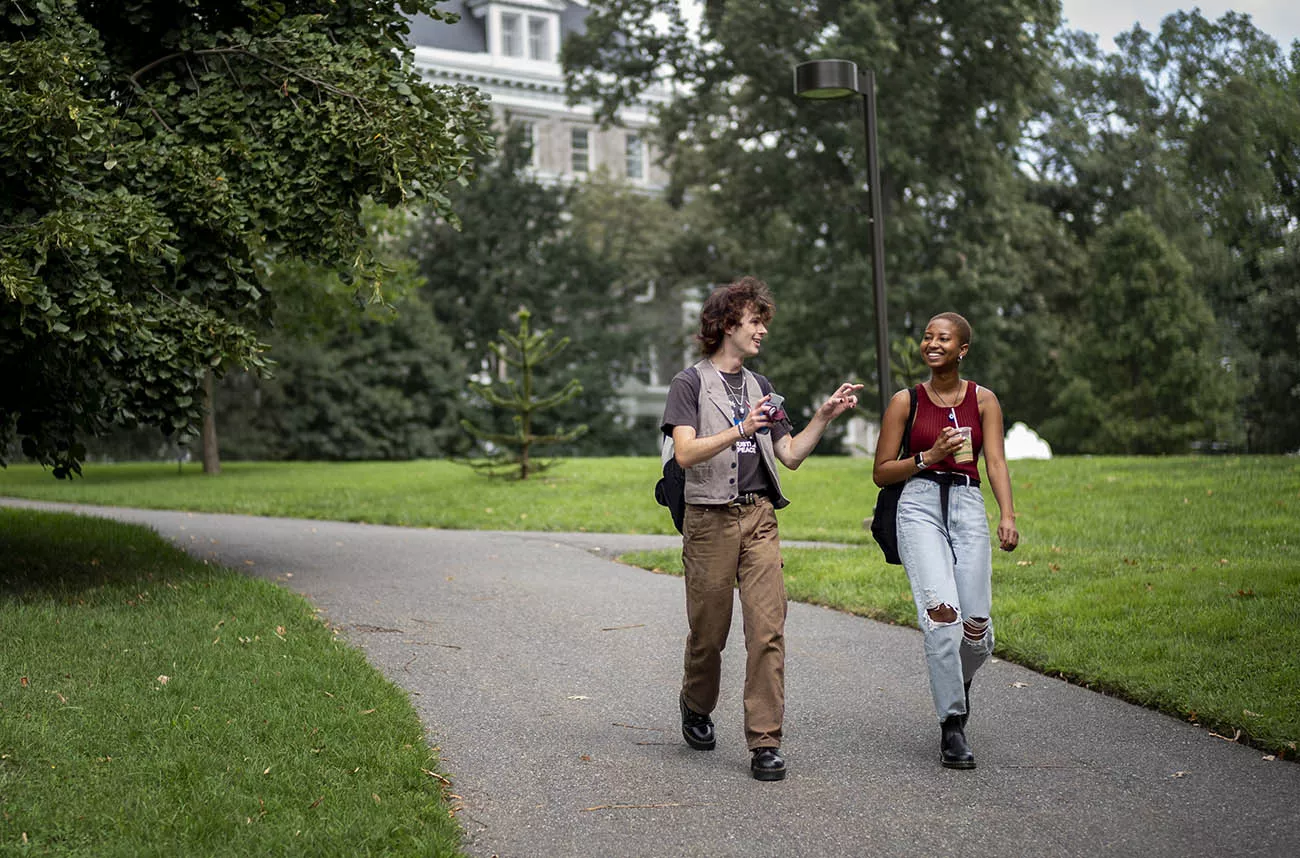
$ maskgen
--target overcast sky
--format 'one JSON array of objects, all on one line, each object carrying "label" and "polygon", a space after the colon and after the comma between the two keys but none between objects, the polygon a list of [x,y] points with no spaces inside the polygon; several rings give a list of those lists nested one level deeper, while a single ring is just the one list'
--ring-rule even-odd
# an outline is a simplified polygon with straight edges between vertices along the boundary
[{"label": "overcast sky", "polygon": [[1216,19],[1229,9],[1250,15],[1255,26],[1271,36],[1285,47],[1300,36],[1300,0],[1236,0],[1229,2],[1182,2],[1178,0],[1063,0],[1063,15],[1071,28],[1097,34],[1104,49],[1113,50],[1113,37],[1139,23],[1146,29],[1155,32],[1165,16],[1180,9],[1199,8],[1206,18]]},{"label": "overcast sky", "polygon": [[[1230,9],[1251,15],[1254,25],[1271,36],[1286,49],[1294,39],[1300,39],[1300,0],[1234,0],[1230,2],[1183,0],[1063,0],[1063,14],[1071,27],[1098,35],[1101,47],[1108,51],[1114,49],[1113,37],[1132,28],[1135,23],[1141,23],[1144,28],[1155,33],[1165,16],[1180,9],[1199,8],[1204,16],[1214,20]],[[697,20],[699,0],[681,0],[688,17]]]}]

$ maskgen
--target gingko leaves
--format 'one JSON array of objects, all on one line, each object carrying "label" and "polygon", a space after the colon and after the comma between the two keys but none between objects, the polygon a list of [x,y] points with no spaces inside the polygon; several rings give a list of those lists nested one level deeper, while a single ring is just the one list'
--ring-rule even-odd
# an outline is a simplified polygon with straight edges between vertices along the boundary
[{"label": "gingko leaves", "polygon": [[[431,88],[420,81],[400,36],[406,17],[396,7],[353,0],[332,3],[327,14],[289,16],[282,5],[200,2],[182,19],[167,18],[153,6],[137,6],[128,18],[69,3],[35,3],[10,11],[0,28],[0,213],[0,374],[14,382],[0,389],[0,451],[21,438],[25,455],[56,467],[56,477],[76,472],[85,452],[79,441],[116,423],[152,425],[181,435],[194,431],[202,415],[199,389],[206,370],[233,367],[263,372],[268,365],[258,333],[269,321],[273,303],[264,279],[270,261],[295,256],[340,271],[368,295],[382,297],[386,272],[370,255],[360,206],[370,198],[395,207],[428,201],[437,216],[453,220],[443,188],[473,176],[476,160],[491,148],[488,105],[470,87]],[[415,0],[402,7],[443,19],[428,1]]]}]

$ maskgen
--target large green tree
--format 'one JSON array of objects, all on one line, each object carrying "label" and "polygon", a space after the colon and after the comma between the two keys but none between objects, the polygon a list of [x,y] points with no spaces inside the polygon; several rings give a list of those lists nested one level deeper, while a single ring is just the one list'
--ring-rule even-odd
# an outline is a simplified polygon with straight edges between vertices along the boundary
[{"label": "large green tree", "polygon": [[[1300,210],[1300,42],[1287,55],[1243,15],[1230,12],[1214,22],[1193,11],[1170,14],[1155,33],[1137,28],[1117,38],[1118,51],[1104,55],[1090,38],[1075,33],[1063,41],[1057,82],[1025,143],[1035,178],[1030,192],[1093,257],[1106,252],[1096,247],[1096,237],[1134,212],[1141,213],[1190,267],[1185,280],[1206,326],[1196,332],[1198,343],[1211,342],[1232,372],[1240,430],[1227,433],[1263,453],[1300,447],[1292,415],[1300,411],[1300,385],[1277,383],[1290,375],[1284,355],[1277,355],[1278,330],[1286,330],[1286,315],[1275,322],[1261,317],[1260,312],[1293,304],[1299,273],[1291,247]],[[1106,286],[1083,280],[1076,292],[1059,291],[1056,312],[1063,318],[1082,311],[1091,289]]]},{"label": "large green tree", "polygon": [[422,84],[402,38],[409,13],[443,17],[428,0],[297,2],[262,0],[128,0],[111,3],[94,0],[0,0],[0,375],[0,451],[18,437],[27,456],[54,465],[57,476],[79,468],[81,439],[117,422],[154,425],[170,431],[190,431],[200,420],[199,386],[208,367],[259,368],[266,360],[257,332],[274,310],[264,274],[275,259],[301,257],[340,270],[364,295],[382,294],[384,272],[366,253],[360,206],[368,197],[390,207],[420,202],[450,221],[447,187],[472,176],[475,158],[488,147],[488,109],[475,89]]},{"label": "large green tree", "polygon": [[1066,351],[1064,381],[1054,392],[1042,391],[1052,401],[1053,413],[1041,429],[1061,453],[1146,453],[1188,452],[1195,443],[1235,442],[1232,367],[1224,364],[1214,318],[1207,300],[1191,285],[1191,266],[1146,214],[1132,210],[1096,237],[1090,283],[1075,321],[1075,337]]},{"label": "large green tree", "polygon": [[[677,95],[659,114],[662,147],[673,165],[673,199],[706,199],[730,238],[727,257],[711,263],[729,277],[752,272],[771,283],[778,307],[767,358],[793,409],[810,409],[830,379],[858,373],[870,384],[875,351],[860,100],[817,104],[799,101],[792,90],[792,68],[804,60],[832,57],[850,60],[877,73],[881,176],[891,337],[917,333],[932,313],[955,308],[969,316],[981,341],[1052,339],[1036,290],[1061,273],[1028,263],[1067,242],[1047,213],[1027,205],[1015,154],[1024,123],[1049,81],[1060,5],[1052,0],[1001,0],[995,3],[854,1],[812,4],[776,4],[753,0],[706,1],[697,39],[692,37],[672,1],[611,0],[593,3],[586,36],[565,44],[572,96],[600,101],[607,115],[652,83],[672,77]],[[1007,362],[987,360],[987,351],[971,372],[993,387],[1010,376]],[[1022,361],[1017,386],[1030,391],[1051,367]],[[1057,266],[1068,271],[1075,263],[1067,252]]]}]

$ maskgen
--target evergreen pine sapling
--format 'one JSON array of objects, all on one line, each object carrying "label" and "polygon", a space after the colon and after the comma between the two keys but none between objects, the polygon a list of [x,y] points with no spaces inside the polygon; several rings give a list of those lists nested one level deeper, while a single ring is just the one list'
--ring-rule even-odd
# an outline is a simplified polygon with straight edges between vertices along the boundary
[{"label": "evergreen pine sapling", "polygon": [[506,365],[518,371],[518,377],[488,384],[471,382],[471,387],[491,406],[513,412],[514,431],[510,433],[490,432],[463,418],[461,425],[471,436],[497,449],[487,458],[470,462],[471,466],[490,476],[507,476],[515,472],[521,481],[552,466],[553,462],[532,459],[533,448],[538,445],[566,443],[583,435],[589,428],[584,424],[566,431],[558,431],[548,434],[535,434],[533,430],[534,415],[557,407],[571,400],[583,391],[578,379],[570,379],[562,389],[549,395],[539,396],[534,392],[534,373],[537,367],[563,350],[569,343],[568,336],[552,342],[553,331],[534,332],[530,328],[531,311],[522,308],[519,312],[519,329],[517,335],[498,330],[504,344],[492,343],[488,347]]}]

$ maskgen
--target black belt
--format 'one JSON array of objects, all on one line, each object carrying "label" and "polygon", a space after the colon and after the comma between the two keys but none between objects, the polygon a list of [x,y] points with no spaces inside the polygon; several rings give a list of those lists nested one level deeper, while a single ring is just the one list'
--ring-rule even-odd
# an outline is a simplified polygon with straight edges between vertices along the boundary
[{"label": "black belt", "polygon": [[746,506],[755,505],[769,498],[765,493],[754,492],[742,494],[726,503],[720,504],[687,504],[691,506],[697,506],[709,509],[725,509]]},{"label": "black belt", "polygon": [[725,505],[732,507],[744,505],[754,505],[766,498],[766,495],[761,493],[745,493],[738,496]]},{"label": "black belt", "polygon": [[979,488],[980,484],[979,477],[971,477],[966,474],[944,471],[921,470],[913,476],[919,478],[926,479],[944,486],[962,485]]},{"label": "black belt", "polygon": [[948,527],[949,517],[949,491],[952,486],[967,486],[977,488],[981,485],[978,477],[971,477],[965,474],[943,471],[923,470],[915,474],[915,477],[924,479],[937,483],[940,487],[940,501],[942,517],[945,531]]}]

